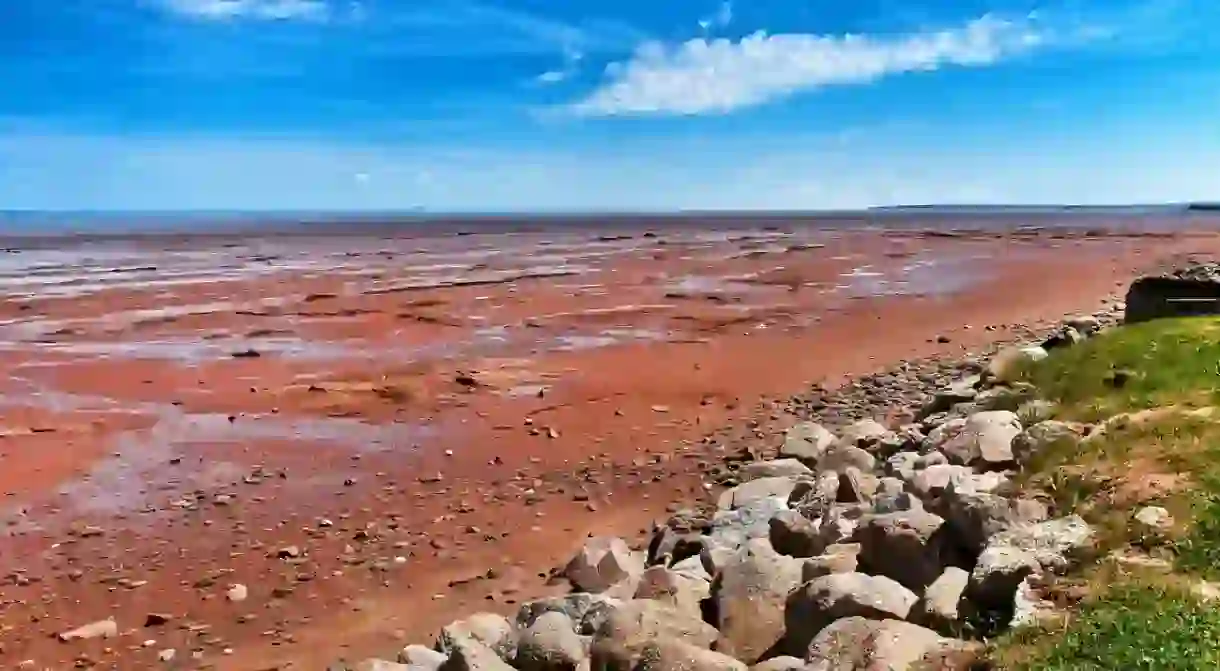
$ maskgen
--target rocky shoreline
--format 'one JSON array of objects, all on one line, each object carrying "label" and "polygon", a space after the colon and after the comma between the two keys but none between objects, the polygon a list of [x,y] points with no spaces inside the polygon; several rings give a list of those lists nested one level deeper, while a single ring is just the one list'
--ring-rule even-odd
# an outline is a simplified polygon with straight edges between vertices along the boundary
[{"label": "rocky shoreline", "polygon": [[[1071,319],[1039,338],[1033,329],[961,358],[910,360],[883,372],[857,378],[834,390],[817,386],[772,408],[768,418],[723,441],[719,462],[700,461],[715,501],[696,502],[653,528],[646,547],[633,548],[619,537],[594,537],[553,577],[571,584],[572,594],[525,603],[513,618],[481,612],[443,628],[432,646],[411,645],[388,658],[336,663],[332,670],[561,671],[584,669],[709,671],[968,668],[983,638],[1054,611],[1042,592],[1042,578],[1066,570],[1090,544],[1092,529],[1077,515],[1055,518],[1043,501],[1016,490],[1012,482],[1023,461],[1051,442],[1080,429],[1045,419],[1048,409],[1027,388],[1007,383],[1013,368],[1080,341],[1119,321],[1124,304],[1110,299],[1097,314]],[[771,426],[785,421],[791,425],[779,435]]]}]

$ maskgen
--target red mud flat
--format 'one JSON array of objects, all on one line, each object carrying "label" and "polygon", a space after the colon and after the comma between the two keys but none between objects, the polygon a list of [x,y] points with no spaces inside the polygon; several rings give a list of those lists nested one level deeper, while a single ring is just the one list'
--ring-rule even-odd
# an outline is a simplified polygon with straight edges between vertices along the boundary
[{"label": "red mud flat", "polygon": [[[1220,235],[1209,233],[1098,233],[946,234],[748,228],[736,230],[620,230],[610,237],[579,230],[451,236],[335,235],[74,240],[14,249],[0,260],[0,667],[101,668],[321,669],[338,659],[390,653],[406,642],[425,640],[443,623],[474,610],[506,611],[548,590],[544,577],[590,533],[634,536],[673,505],[703,496],[702,468],[727,448],[723,441],[703,439],[720,427],[770,417],[766,401],[915,356],[961,353],[1028,326],[1097,308],[1135,273],[1169,254],[1220,251]],[[62,643],[54,635],[111,616],[119,627],[114,638]],[[249,591],[241,602],[225,597],[236,583]]]}]

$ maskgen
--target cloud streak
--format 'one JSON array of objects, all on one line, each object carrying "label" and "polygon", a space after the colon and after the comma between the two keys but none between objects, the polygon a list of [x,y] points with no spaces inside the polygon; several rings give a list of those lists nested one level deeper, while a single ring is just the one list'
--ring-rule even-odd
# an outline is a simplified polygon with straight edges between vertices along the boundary
[{"label": "cloud streak", "polygon": [[266,20],[304,20],[317,21],[326,20],[330,14],[330,8],[325,0],[162,0],[161,6],[172,13],[194,19],[216,21],[239,19]]},{"label": "cloud streak", "polygon": [[569,108],[579,116],[644,116],[721,114],[825,87],[866,84],[889,76],[951,67],[984,67],[1050,43],[1052,35],[1029,16],[1017,21],[986,15],[955,28],[896,36],[784,34],[755,33],[739,40],[697,38],[673,47],[656,41],[642,44],[629,61],[608,65],[602,86]]}]

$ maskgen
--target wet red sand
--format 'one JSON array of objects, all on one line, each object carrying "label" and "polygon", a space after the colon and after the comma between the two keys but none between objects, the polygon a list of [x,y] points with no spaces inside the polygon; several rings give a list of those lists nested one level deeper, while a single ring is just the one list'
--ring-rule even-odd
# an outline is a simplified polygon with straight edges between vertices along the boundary
[{"label": "wet red sand", "polygon": [[[432,238],[348,235],[195,240],[87,241],[9,254],[0,271],[0,493],[0,663],[34,660],[34,667],[155,668],[160,651],[174,648],[176,668],[320,669],[336,659],[391,653],[405,642],[428,640],[438,626],[471,610],[504,610],[546,591],[544,576],[589,533],[637,534],[671,505],[701,496],[700,462],[713,462],[725,443],[701,440],[720,427],[771,418],[764,401],[879,368],[902,358],[959,352],[1002,337],[1016,324],[1034,325],[1096,308],[1140,269],[1171,253],[1220,251],[1220,236],[1208,233],[1164,235],[850,233],[795,229],[788,233],[743,229],[726,233],[670,231],[603,241],[584,231]],[[105,617],[116,618],[119,638],[60,644],[53,634]],[[249,587],[249,599],[230,603],[224,594],[236,582]],[[170,616],[166,624],[143,626],[150,612]]]}]

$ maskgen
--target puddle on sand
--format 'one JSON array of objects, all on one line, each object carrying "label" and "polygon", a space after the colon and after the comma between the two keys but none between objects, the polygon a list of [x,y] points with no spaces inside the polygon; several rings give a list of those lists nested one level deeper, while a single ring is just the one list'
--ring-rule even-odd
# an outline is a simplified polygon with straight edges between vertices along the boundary
[{"label": "puddle on sand", "polygon": [[924,255],[913,259],[898,269],[890,271],[881,271],[870,265],[860,266],[840,276],[841,282],[836,288],[851,297],[898,296],[942,296],[962,291],[975,284],[986,276],[984,262],[987,257],[977,256],[944,258]]},{"label": "puddle on sand", "polygon": [[[169,476],[166,472],[174,467],[170,462],[191,446],[205,451],[208,444],[229,443],[235,444],[263,440],[300,444],[301,449],[319,446],[339,447],[366,454],[415,449],[440,433],[440,426],[428,424],[372,424],[349,418],[291,418],[268,415],[244,416],[231,421],[227,415],[213,413],[201,414],[184,413],[172,406],[162,405],[157,408],[160,419],[149,429],[125,431],[116,435],[109,446],[115,455],[97,462],[88,473],[58,488],[55,503],[57,514],[36,517],[25,514],[15,515],[9,533],[71,522],[75,516],[121,514],[165,503],[165,499],[188,490],[222,487],[235,483],[250,472],[251,466],[219,460],[203,460]],[[316,474],[304,474],[297,484],[307,485]]]}]

